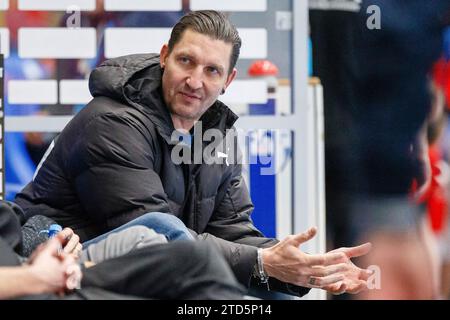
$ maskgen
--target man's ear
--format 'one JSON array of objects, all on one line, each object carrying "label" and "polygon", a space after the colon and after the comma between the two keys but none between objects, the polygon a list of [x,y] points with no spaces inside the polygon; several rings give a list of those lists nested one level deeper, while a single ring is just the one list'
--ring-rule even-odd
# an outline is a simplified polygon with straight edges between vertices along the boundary
[{"label": "man's ear", "polygon": [[164,68],[165,66],[166,60],[168,56],[169,50],[169,49],[167,44],[164,44],[161,49],[160,52],[160,64],[161,68]]},{"label": "man's ear", "polygon": [[235,78],[237,74],[237,69],[235,68],[234,67],[232,71],[227,77],[227,79],[225,85],[223,89],[225,90],[231,83]]}]

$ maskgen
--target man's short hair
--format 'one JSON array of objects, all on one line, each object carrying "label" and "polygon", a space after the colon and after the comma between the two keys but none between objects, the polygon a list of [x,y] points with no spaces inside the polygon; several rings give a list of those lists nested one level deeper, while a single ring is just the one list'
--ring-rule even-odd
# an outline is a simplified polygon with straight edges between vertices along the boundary
[{"label": "man's short hair", "polygon": [[184,31],[188,29],[210,37],[216,40],[221,40],[232,45],[232,51],[230,59],[230,64],[229,73],[231,73],[236,64],[240,53],[241,43],[241,39],[236,28],[223,13],[211,10],[200,10],[191,12],[182,17],[177,23],[172,30],[168,45],[170,54],[175,46],[180,40]]}]

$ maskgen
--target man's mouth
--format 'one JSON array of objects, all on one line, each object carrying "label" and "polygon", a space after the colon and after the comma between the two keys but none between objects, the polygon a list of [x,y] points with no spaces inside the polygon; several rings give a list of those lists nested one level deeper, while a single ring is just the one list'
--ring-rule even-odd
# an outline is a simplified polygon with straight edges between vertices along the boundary
[{"label": "man's mouth", "polygon": [[200,96],[193,94],[186,93],[184,92],[180,92],[181,95],[187,99],[192,100],[196,99],[200,100],[201,98]]}]

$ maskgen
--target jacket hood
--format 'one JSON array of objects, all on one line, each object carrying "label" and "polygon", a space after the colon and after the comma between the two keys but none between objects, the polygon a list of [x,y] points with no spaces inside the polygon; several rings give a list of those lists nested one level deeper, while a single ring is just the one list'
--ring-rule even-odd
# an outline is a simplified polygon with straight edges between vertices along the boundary
[{"label": "jacket hood", "polygon": [[92,71],[89,80],[89,89],[93,97],[100,96],[106,96],[116,100],[126,100],[124,94],[124,88],[128,81],[139,72],[149,67],[154,66],[159,64],[159,54],[135,54],[115,58],[104,61],[101,65]]},{"label": "jacket hood", "polygon": [[[107,60],[92,72],[89,79],[89,89],[93,97],[100,96],[106,96],[112,99],[123,102],[139,110],[148,116],[157,127],[161,135],[170,143],[170,138],[174,129],[171,117],[163,98],[161,83],[163,71],[160,66],[159,61],[159,54],[132,54]],[[202,116],[200,120],[203,121],[203,131],[213,127],[220,129],[224,132],[233,126],[238,117],[225,105],[221,102],[217,100]]]}]

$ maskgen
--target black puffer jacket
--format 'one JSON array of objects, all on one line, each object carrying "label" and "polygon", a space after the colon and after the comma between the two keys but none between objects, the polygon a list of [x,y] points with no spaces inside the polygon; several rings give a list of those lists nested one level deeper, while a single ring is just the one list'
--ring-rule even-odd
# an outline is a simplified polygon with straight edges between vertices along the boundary
[{"label": "black puffer jacket", "polygon": [[[147,212],[161,212],[170,213],[180,218],[200,239],[215,242],[223,253],[241,283],[248,285],[256,258],[256,248],[274,245],[277,240],[265,238],[255,227],[250,218],[253,207],[242,175],[240,165],[204,164],[175,165],[171,159],[171,136],[174,129],[169,112],[162,99],[161,84],[161,70],[158,56],[149,54],[125,56],[107,61],[91,73],[89,87],[94,99],[74,117],[59,136],[53,148],[33,181],[17,196],[16,201],[24,210],[26,215],[45,214],[63,225],[72,227],[84,241],[119,226]],[[227,107],[218,100],[202,117],[203,129],[216,128],[224,132],[231,127],[238,117]],[[305,293],[298,288],[294,293],[301,294]]]}]

